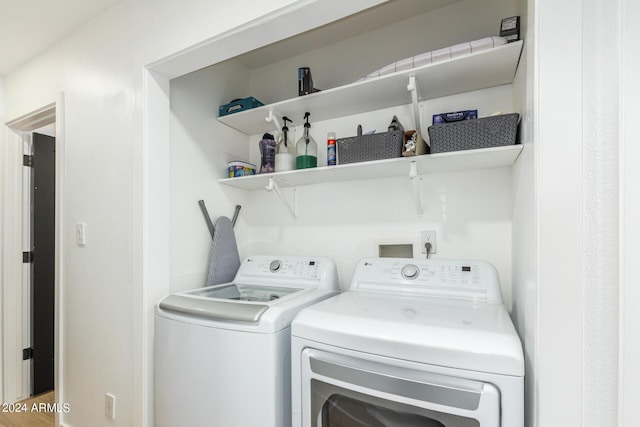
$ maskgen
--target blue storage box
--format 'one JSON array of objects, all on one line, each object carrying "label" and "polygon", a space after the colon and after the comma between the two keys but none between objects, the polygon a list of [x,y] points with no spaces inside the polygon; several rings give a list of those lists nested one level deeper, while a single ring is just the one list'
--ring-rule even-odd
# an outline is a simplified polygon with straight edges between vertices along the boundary
[{"label": "blue storage box", "polygon": [[460,121],[463,120],[478,119],[478,114],[477,110],[466,110],[464,111],[442,113],[433,115],[432,125],[438,124],[449,123]]},{"label": "blue storage box", "polygon": [[252,97],[247,98],[234,100],[227,104],[223,105],[219,107],[219,115],[220,117],[234,113],[258,107],[265,105],[258,100]]}]

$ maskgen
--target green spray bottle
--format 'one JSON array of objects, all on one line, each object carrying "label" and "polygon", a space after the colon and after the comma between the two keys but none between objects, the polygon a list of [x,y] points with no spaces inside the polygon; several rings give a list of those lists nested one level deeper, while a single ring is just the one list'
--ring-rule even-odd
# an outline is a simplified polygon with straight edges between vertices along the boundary
[{"label": "green spray bottle", "polygon": [[306,111],[304,118],[305,119],[303,136],[298,141],[296,145],[296,169],[312,168],[317,167],[317,154],[318,146],[315,140],[311,137],[310,132],[311,124],[310,126],[309,119],[310,113]]}]

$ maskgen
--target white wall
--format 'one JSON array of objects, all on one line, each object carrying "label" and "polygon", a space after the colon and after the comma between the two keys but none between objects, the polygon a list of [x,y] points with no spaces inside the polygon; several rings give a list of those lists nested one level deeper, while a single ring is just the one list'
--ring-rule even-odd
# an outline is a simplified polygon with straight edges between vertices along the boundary
[{"label": "white wall", "polygon": [[582,415],[586,427],[613,425],[617,422],[618,406],[619,313],[620,227],[620,113],[621,91],[620,4],[606,5],[597,0],[583,1],[583,30],[583,43],[585,47],[583,61],[583,151],[583,234],[584,320],[584,342],[583,355],[584,361],[583,386],[586,391],[583,402]]},{"label": "white wall", "polygon": [[603,4],[597,1],[570,1],[561,2],[547,1],[537,2],[536,43],[535,115],[536,183],[538,190],[538,256],[537,323],[535,351],[537,425],[578,425],[589,426],[616,425],[618,416],[618,377],[619,207],[619,113],[620,15],[619,3]]},{"label": "white wall", "polygon": [[[582,5],[580,1],[566,1],[561,3],[547,1],[538,3],[536,18],[537,66],[536,95],[536,137],[538,204],[538,265],[536,361],[537,398],[537,425],[568,425],[577,426],[582,424],[582,371],[583,367],[582,342],[583,317],[582,272],[582,94],[581,17]],[[576,49],[566,50],[557,47],[559,37]],[[563,112],[562,119],[556,114],[558,105],[562,105]]]},{"label": "white wall", "polygon": [[[134,234],[138,189],[133,188],[133,179],[141,165],[133,163],[132,154],[142,139],[143,110],[141,103],[143,69],[145,65],[289,3],[285,0],[268,2],[246,1],[228,3],[193,0],[187,8],[181,1],[129,1],[125,0],[38,57],[5,76],[5,117],[11,119],[24,115],[56,100],[62,90],[65,94],[65,168],[61,171],[66,183],[62,232],[66,239],[63,263],[65,275],[61,286],[64,296],[63,319],[64,337],[61,343],[63,356],[62,401],[70,403],[71,413],[63,415],[62,421],[66,426],[141,425],[139,389],[134,388],[141,371],[134,363],[139,342],[134,339],[134,328],[141,309],[132,302],[142,284],[134,279],[134,272],[140,267],[133,262],[141,257],[132,251],[141,235]],[[109,421],[103,414],[105,392],[113,392],[118,400],[116,422]],[[83,221],[88,225],[88,244],[81,249],[73,244],[74,224]]]},{"label": "white wall", "polygon": [[245,138],[239,138],[237,132],[217,122],[217,106],[226,103],[244,89],[242,83],[248,81],[248,72],[235,64],[226,62],[216,68],[216,73],[202,71],[174,80],[171,87],[171,219],[171,292],[206,286],[206,275],[211,238],[197,201],[203,199],[213,220],[220,216],[232,217],[235,204],[243,206],[235,229],[240,253],[247,254],[246,195],[241,191],[226,188],[227,194],[217,183],[228,162],[248,158],[249,148]]},{"label": "white wall", "polygon": [[515,101],[523,112],[521,124],[521,138],[523,145],[523,150],[514,168],[513,185],[513,241],[512,245],[513,291],[513,306],[511,314],[522,342],[525,359],[525,426],[530,427],[536,425],[535,403],[536,369],[536,338],[537,246],[537,216],[536,212],[537,192],[535,181],[535,139],[534,82],[535,46],[533,2],[529,2],[525,10],[520,11],[521,23],[525,41],[523,54],[514,85],[514,93],[524,96]]}]

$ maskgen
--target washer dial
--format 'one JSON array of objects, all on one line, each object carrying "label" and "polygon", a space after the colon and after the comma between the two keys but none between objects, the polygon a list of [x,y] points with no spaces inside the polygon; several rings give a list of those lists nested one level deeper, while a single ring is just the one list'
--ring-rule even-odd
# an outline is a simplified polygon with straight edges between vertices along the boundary
[{"label": "washer dial", "polygon": [[401,270],[401,274],[403,278],[410,280],[412,280],[416,279],[419,275],[420,271],[419,267],[413,264],[408,264],[404,266],[403,266]]},{"label": "washer dial", "polygon": [[279,271],[282,265],[281,261],[279,260],[275,260],[271,262],[269,266],[270,271],[275,273],[275,272]]}]

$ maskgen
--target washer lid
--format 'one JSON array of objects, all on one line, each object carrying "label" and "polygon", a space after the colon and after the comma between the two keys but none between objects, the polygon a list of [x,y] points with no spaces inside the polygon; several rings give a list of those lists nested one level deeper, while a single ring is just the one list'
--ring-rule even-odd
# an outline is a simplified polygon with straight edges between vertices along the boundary
[{"label": "washer lid", "polygon": [[198,298],[178,294],[168,296],[159,303],[159,307],[164,310],[213,319],[246,322],[258,322],[263,314],[269,307],[269,305],[263,304],[238,304],[221,300]]},{"label": "washer lid", "polygon": [[433,365],[506,375],[524,376],[524,361],[521,345],[510,318],[503,305],[483,302],[412,296],[399,296],[369,292],[349,291],[301,311],[292,324],[292,336],[362,352]]}]

